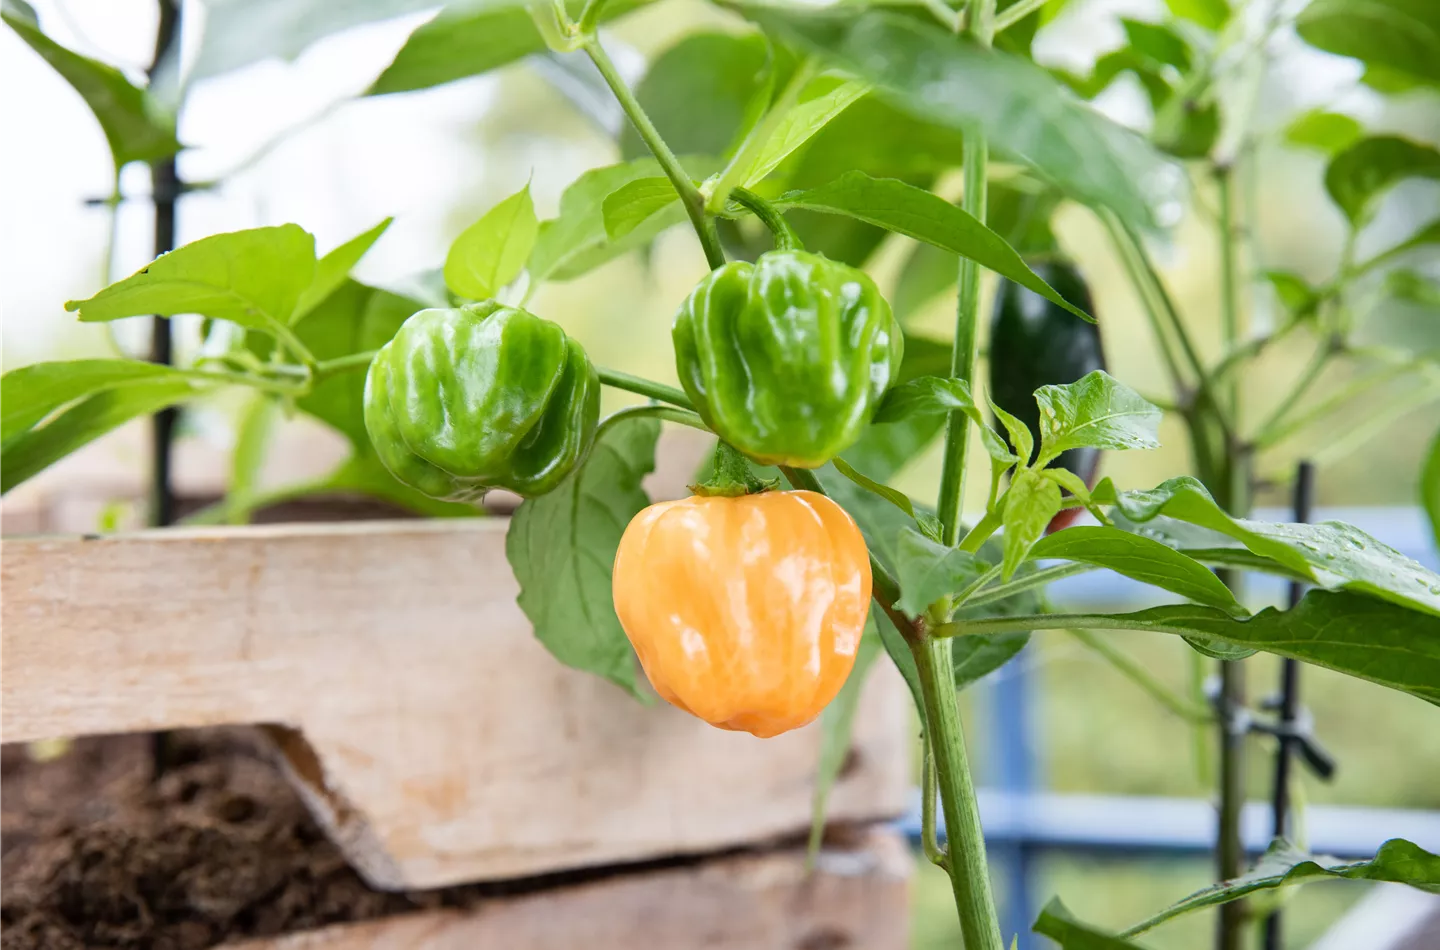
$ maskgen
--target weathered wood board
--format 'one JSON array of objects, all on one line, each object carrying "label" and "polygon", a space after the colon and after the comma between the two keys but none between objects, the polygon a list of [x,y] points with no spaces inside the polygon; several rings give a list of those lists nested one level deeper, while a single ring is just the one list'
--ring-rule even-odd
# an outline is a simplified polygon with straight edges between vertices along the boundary
[{"label": "weathered wood board", "polygon": [[907,886],[911,862],[905,843],[896,832],[874,828],[855,848],[822,851],[813,875],[806,872],[803,852],[794,849],[713,859],[695,866],[627,875],[518,897],[501,898],[471,910],[432,911],[278,937],[227,944],[219,950],[632,950],[638,945],[677,950],[826,950],[832,948],[903,950],[909,945],[909,912]]},{"label": "weathered wood board", "polygon": [[[814,726],[770,741],[715,730],[663,704],[647,709],[602,680],[561,666],[537,643],[515,601],[517,588],[503,553],[505,519],[163,530],[99,539],[25,539],[0,542],[3,665],[0,731],[5,741],[233,723],[271,723],[310,804],[367,879],[384,888],[424,888],[733,847],[795,832],[807,825],[819,736]],[[831,798],[831,815],[839,820],[871,820],[901,813],[906,805],[910,720],[905,689],[889,665],[881,663],[866,690],[848,765]]]}]

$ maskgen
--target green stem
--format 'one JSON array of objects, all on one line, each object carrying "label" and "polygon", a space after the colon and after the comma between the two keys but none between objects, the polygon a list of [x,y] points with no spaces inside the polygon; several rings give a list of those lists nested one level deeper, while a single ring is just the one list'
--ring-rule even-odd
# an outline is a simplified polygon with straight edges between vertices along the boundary
[{"label": "green stem", "polygon": [[274,319],[267,321],[267,330],[306,367],[313,372],[317,364],[316,358],[306,345],[298,338],[288,325]]},{"label": "green stem", "polygon": [[1089,630],[1069,628],[1068,632],[1083,644],[1108,662],[1119,672],[1175,714],[1190,722],[1200,724],[1212,724],[1215,718],[1207,708],[1195,706],[1160,681],[1132,656],[1109,643]]},{"label": "green stem", "polygon": [[1415,361],[1386,367],[1364,376],[1342,389],[1301,415],[1287,422],[1278,418],[1275,423],[1262,429],[1253,440],[1257,448],[1267,448],[1279,443],[1339,409],[1349,405],[1356,398],[1375,387],[1405,375],[1420,368],[1422,361]]},{"label": "green stem", "polygon": [[673,387],[629,374],[597,366],[597,374],[603,384],[687,409],[693,408],[688,396],[682,391]]},{"label": "green stem", "polygon": [[[1227,351],[1234,349],[1240,338],[1240,308],[1238,294],[1235,228],[1232,189],[1233,168],[1229,165],[1217,165],[1214,169],[1219,201],[1219,235],[1221,266],[1221,285],[1222,334]],[[1239,379],[1232,379],[1225,389],[1225,400],[1222,404],[1232,420],[1239,426]]]},{"label": "green stem", "polygon": [[716,179],[709,197],[708,208],[717,213],[723,209],[733,190],[745,184],[756,159],[795,105],[803,88],[815,73],[813,58],[806,57],[797,64],[786,85],[759,122],[751,129],[734,156]]},{"label": "green stem", "polygon": [[936,804],[937,788],[933,753],[927,740],[922,753],[922,797],[921,838],[922,852],[930,862],[948,872],[948,857],[938,842],[936,831]]},{"label": "green stem", "polygon": [[331,360],[321,361],[315,365],[314,378],[317,383],[331,375],[368,367],[378,351],[370,350],[339,357]]},{"label": "green stem", "polygon": [[1156,344],[1176,392],[1183,392],[1186,381],[1172,348],[1168,335],[1160,319],[1159,310],[1152,299],[1143,276],[1141,266],[1122,232],[1117,218],[1106,211],[1098,215],[1108,231],[1122,265],[1136,293],[1156,339]]},{"label": "green stem", "polygon": [[990,510],[965,536],[957,545],[960,549],[973,554],[978,551],[985,541],[1000,528],[1002,523],[1001,516],[995,510]]},{"label": "green stem", "polygon": [[174,372],[196,380],[244,385],[260,391],[289,396],[302,396],[309,391],[309,384],[296,385],[243,373],[216,370],[176,369]]},{"label": "green stem", "polygon": [[1224,354],[1211,370],[1211,378],[1218,385],[1225,380],[1228,375],[1242,364],[1259,356],[1270,346],[1284,339],[1294,330],[1301,325],[1301,320],[1290,316],[1282,325],[1273,332],[1264,336],[1255,337],[1238,344]]},{"label": "green stem", "polygon": [[1097,565],[1073,562],[1041,569],[1001,585],[980,591],[964,601],[956,600],[956,606],[979,607],[999,602],[1022,592],[1046,585],[1054,581],[1098,569]]},{"label": "green stem", "polygon": [[1333,356],[1335,351],[1328,341],[1320,340],[1311,359],[1288,393],[1276,407],[1260,428],[1260,434],[1272,432],[1279,426],[1306,394],[1319,377]]},{"label": "green stem", "polygon": [[659,163],[676,190],[699,239],[710,267],[718,268],[726,262],[714,223],[706,213],[704,199],[618,72],[595,35],[591,33],[582,36],[580,43],[608,85],[640,136]]},{"label": "green stem", "polygon": [[964,947],[968,950],[1004,950],[989,877],[982,828],[959,715],[950,644],[927,636],[911,641],[926,714],[927,740],[934,756],[947,832],[948,871],[957,908]]},{"label": "green stem", "polygon": [[803,246],[795,232],[779,209],[758,195],[742,187],[737,187],[732,190],[730,197],[751,212],[763,223],[773,236],[775,249],[784,251],[791,250],[803,250]]},{"label": "green stem", "polygon": [[1014,25],[1027,16],[1044,6],[1049,0],[1019,0],[1016,3],[996,15],[994,21],[994,32],[999,33]]},{"label": "green stem", "polygon": [[652,417],[685,425],[706,432],[711,431],[694,411],[663,405],[643,405],[623,408],[611,414],[601,421],[596,431],[597,442],[603,434],[615,425],[633,418]]}]

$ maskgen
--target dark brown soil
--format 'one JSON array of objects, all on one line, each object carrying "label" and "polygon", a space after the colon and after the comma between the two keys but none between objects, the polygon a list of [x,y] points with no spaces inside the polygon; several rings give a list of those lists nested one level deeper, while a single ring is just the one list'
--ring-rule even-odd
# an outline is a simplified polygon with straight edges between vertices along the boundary
[{"label": "dark brown soil", "polygon": [[319,829],[274,763],[267,741],[256,729],[228,728],[172,732],[165,775],[152,780],[150,736],[114,736],[76,740],[68,754],[49,762],[34,762],[24,746],[4,746],[0,758],[0,928],[2,950],[63,950],[118,947],[163,950],[201,950],[228,940],[268,935],[432,907],[472,904],[480,895],[474,887],[410,894],[377,892],[363,882]]}]

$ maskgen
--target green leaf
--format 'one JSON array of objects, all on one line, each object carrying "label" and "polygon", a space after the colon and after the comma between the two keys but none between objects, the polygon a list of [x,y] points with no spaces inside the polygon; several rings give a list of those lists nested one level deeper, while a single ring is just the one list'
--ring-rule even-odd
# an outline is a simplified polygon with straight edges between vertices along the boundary
[{"label": "green leaf", "polygon": [[1127,930],[1125,936],[1140,934],[1184,914],[1243,898],[1258,892],[1331,879],[1379,881],[1406,884],[1426,892],[1440,894],[1440,857],[1406,840],[1390,839],[1381,845],[1373,859],[1356,861],[1342,861],[1336,858],[1311,856],[1280,838],[1270,846],[1255,867],[1240,877],[1204,888]]},{"label": "green leaf", "polygon": [[924,728],[925,718],[923,692],[914,658],[907,643],[891,619],[877,606],[872,605],[871,614],[872,621],[877,625],[883,646],[900,673],[911,693],[914,706]]},{"label": "green leaf", "polygon": [[1248,613],[1216,575],[1197,561],[1156,540],[1108,526],[1073,526],[1041,539],[1029,553],[1035,559],[1056,558],[1092,564],[1179,595],[1197,603],[1216,607],[1238,617]]},{"label": "green leaf", "polygon": [[1024,59],[978,46],[935,24],[894,11],[870,10],[857,14],[845,5],[817,8],[742,1],[735,4],[741,13],[772,34],[794,40],[874,85],[895,107],[951,128],[979,127],[996,149],[1032,167],[1078,200],[1106,206],[1137,227],[1162,224],[1172,216],[1184,178],[1182,171],[1141,138],[1070,97],[1045,70]]},{"label": "green leaf", "polygon": [[1417,248],[1440,244],[1440,217],[1417,229],[1410,237],[1375,256],[1361,265],[1361,270],[1368,270],[1382,263],[1386,262]]},{"label": "green leaf", "polygon": [[[317,359],[323,361],[377,349],[389,341],[407,318],[425,307],[419,301],[365,285],[352,279],[347,279],[296,325],[296,334]],[[339,374],[320,380],[307,395],[297,398],[296,407],[329,425],[347,437],[361,455],[373,452],[363,420],[363,394],[366,374],[361,367],[351,372]]]},{"label": "green leaf", "polygon": [[1427,307],[1440,309],[1440,282],[1409,267],[1390,271],[1385,277],[1385,287],[1390,296],[1396,299]]},{"label": "green leaf", "polygon": [[812,818],[807,850],[807,862],[813,863],[822,843],[829,795],[851,750],[851,740],[855,718],[864,685],[871,668],[883,649],[877,625],[877,610],[872,608],[870,617],[858,645],[855,662],[844,685],[819,717],[821,738],[812,803]]},{"label": "green leaf", "polygon": [[1061,508],[1061,491],[1054,482],[1029,469],[1020,469],[1015,474],[1002,500],[1002,520],[1004,528],[1004,552],[1002,580],[1008,581],[1028,555],[1032,547],[1043,536],[1048,523]]},{"label": "green leaf", "polygon": [[[757,34],[741,35],[713,32],[689,33],[656,57],[635,87],[635,96],[669,147],[678,154],[730,155],[756,109],[756,96],[762,91],[769,58],[765,39]],[[647,146],[628,122],[621,133],[621,155],[628,159],[650,155]]]},{"label": "green leaf", "polygon": [[902,594],[894,606],[911,619],[921,617],[930,605],[945,597],[958,593],[988,570],[990,565],[975,555],[957,548],[947,547],[912,528],[905,528],[899,534],[896,558],[896,573]]},{"label": "green leaf", "polygon": [[335,248],[318,260],[313,280],[300,296],[290,322],[294,323],[302,318],[338,288],[345,280],[353,269],[393,222],[393,217],[387,217],[375,226]]},{"label": "green leaf", "polygon": [[649,503],[640,482],[654,467],[654,452],[661,425],[654,418],[637,418],[613,426],[595,445],[588,459],[551,493],[524,501],[514,514],[506,539],[506,553],[520,586],[519,605],[533,624],[537,638],[561,663],[607,678],[643,701],[649,697],[638,684],[632,649],[613,610],[610,574],[620,539],[628,522]]},{"label": "green leaf", "polygon": [[1022,651],[1031,639],[1029,631],[983,637],[960,637],[952,639],[952,658],[955,688],[960,691],[1002,667]]},{"label": "green leaf", "polygon": [[248,524],[251,509],[248,502],[257,492],[257,483],[267,455],[273,431],[280,417],[280,401],[270,394],[255,392],[241,412],[231,457],[230,479],[223,505],[228,509],[227,524]]},{"label": "green leaf", "polygon": [[1325,171],[1326,191],[1356,227],[1369,219],[1375,202],[1390,188],[1401,181],[1410,178],[1440,179],[1440,153],[1435,148],[1395,136],[1380,136],[1362,139],[1335,155]]},{"label": "green leaf", "polygon": [[856,485],[890,502],[915,520],[921,531],[932,537],[939,537],[939,523],[923,511],[917,512],[911,499],[902,492],[869,478],[850,465],[843,459],[838,456],[831,460],[834,468]]},{"label": "green leaf", "polygon": [[217,234],[191,243],[163,255],[137,273],[109,286],[87,300],[66,302],[66,311],[78,311],[80,321],[95,322],[149,314],[168,316],[190,313],[227,320],[247,328],[269,333],[288,324],[299,299],[315,277],[316,263],[313,236],[294,224]]},{"label": "green leaf", "polygon": [[957,255],[920,241],[914,245],[902,268],[893,296],[893,310],[903,326],[909,324],[927,304],[955,287],[958,266]]},{"label": "green leaf", "polygon": [[873,93],[861,98],[834,118],[785,164],[786,178],[792,188],[805,188],[831,181],[853,169],[863,169],[875,177],[893,177],[919,184],[932,176],[959,167],[962,161],[963,135],[954,128],[923,120],[898,109]]},{"label": "green leaf", "polygon": [[1421,472],[1420,483],[1421,502],[1427,514],[1436,546],[1440,549],[1440,430],[1438,430],[1432,442]]},{"label": "green leaf", "polygon": [[[892,477],[933,442],[945,424],[944,418],[936,414],[912,414],[868,427],[860,439],[846,451],[847,459],[859,468],[883,480]],[[901,384],[923,375],[949,372],[950,345],[911,334],[906,334],[903,358],[898,379]]]},{"label": "green leaf", "polygon": [[1440,7],[1431,0],[1312,0],[1296,19],[1296,30],[1307,43],[1324,51],[1353,58],[1432,83],[1440,83]]},{"label": "green leaf", "polygon": [[1189,70],[1191,65],[1191,52],[1188,44],[1172,30],[1162,25],[1122,16],[1121,20],[1130,48],[1158,64],[1172,66],[1183,73]]},{"label": "green leaf", "polygon": [[1364,135],[1364,130],[1360,122],[1351,116],[1322,109],[1314,109],[1300,115],[1287,126],[1284,132],[1284,140],[1290,145],[1317,150],[1328,156],[1332,156],[1353,144]]},{"label": "green leaf", "polygon": [[1020,461],[985,419],[974,402],[967,383],[963,380],[948,377],[922,376],[893,387],[887,392],[872,420],[879,424],[899,422],[928,415],[947,414],[952,411],[963,411],[979,428],[982,442],[988,454],[998,463],[1006,465]]},{"label": "green leaf", "polygon": [[1242,543],[1249,551],[1275,562],[1284,569],[1322,587],[1359,592],[1440,616],[1440,576],[1352,526],[1333,521],[1316,524],[1278,524],[1230,518],[1196,479],[1185,476],[1169,480],[1152,490],[1118,493],[1110,479],[1104,479],[1091,494],[1095,502],[1113,506],[1143,531],[1149,521],[1162,515],[1210,530]]},{"label": "green leaf", "polygon": [[1427,82],[1408,73],[1390,68],[1380,63],[1368,63],[1361,77],[1361,83],[1385,95],[1402,95],[1424,87]]},{"label": "green leaf", "polygon": [[1297,317],[1304,317],[1315,312],[1320,300],[1320,294],[1302,277],[1294,272],[1278,270],[1267,270],[1261,275],[1269,281],[1281,303],[1289,312]]},{"label": "green leaf", "polygon": [[1166,5],[1171,13],[1175,16],[1198,24],[1211,32],[1218,32],[1225,26],[1232,14],[1227,0],[1166,0]]},{"label": "green leaf", "polygon": [[105,391],[135,384],[186,383],[188,378],[184,373],[165,365],[126,359],[89,359],[37,363],[10,371],[0,378],[0,444],[8,444],[61,408],[80,399]]},{"label": "green leaf", "polygon": [[500,289],[515,279],[524,267],[536,242],[538,224],[528,183],[520,191],[500,202],[458,236],[449,249],[444,267],[444,276],[447,287],[458,296],[474,300],[493,298]]},{"label": "green leaf", "polygon": [[627,183],[606,197],[601,205],[606,234],[611,241],[620,239],[657,213],[678,201],[679,196],[669,179],[663,176],[638,179]]},{"label": "green leaf", "polygon": [[1033,932],[1048,937],[1056,942],[1061,950],[1146,950],[1139,945],[1119,937],[1108,934],[1076,920],[1058,897],[1052,899],[1044,908],[1032,928]]},{"label": "green leaf", "polygon": [[1083,447],[1120,450],[1158,448],[1158,431],[1163,412],[1134,391],[1101,370],[1095,370],[1074,383],[1042,386],[1034,395],[1040,408],[1041,452],[1038,464],[1046,464],[1068,449]]},{"label": "green leaf", "polygon": [[44,425],[28,430],[0,446],[0,493],[5,493],[92,441],[134,418],[151,414],[191,398],[204,389],[193,380],[162,380],[154,382],[138,382],[98,392],[81,400]]},{"label": "green leaf", "polygon": [[991,409],[1006,431],[1009,443],[1017,459],[1026,464],[1032,459],[1034,451],[1033,435],[1026,424],[991,401]]},{"label": "green leaf", "polygon": [[748,186],[763,179],[787,157],[814,136],[833,119],[868,92],[867,84],[856,81],[838,82],[827,77],[820,77],[810,83],[802,94],[799,102],[788,111],[761,148],[743,169],[736,169],[735,179]]},{"label": "green leaf", "polygon": [[1220,609],[1193,604],[1165,606],[1121,614],[1045,614],[964,621],[964,634],[989,635],[1025,630],[1065,628],[1128,629],[1214,639],[1299,660],[1402,691],[1440,706],[1440,617],[1389,601],[1354,592],[1311,589],[1292,610],[1265,609],[1247,619],[1236,619]]},{"label": "green leaf", "polygon": [[856,169],[826,185],[804,191],[787,193],[777,201],[782,206],[849,216],[928,243],[968,258],[1033,291],[1082,318],[1093,322],[1093,318],[1067,301],[1029,268],[1020,256],[997,234],[961,208],[930,192],[895,179],[876,179]]},{"label": "green leaf", "polygon": [[2,0],[0,18],[10,27],[78,92],[97,119],[106,138],[117,170],[132,161],[151,162],[176,154],[181,148],[175,134],[175,116],[147,91],[135,86],[116,68],[68,50],[44,34],[33,9],[23,0]]}]

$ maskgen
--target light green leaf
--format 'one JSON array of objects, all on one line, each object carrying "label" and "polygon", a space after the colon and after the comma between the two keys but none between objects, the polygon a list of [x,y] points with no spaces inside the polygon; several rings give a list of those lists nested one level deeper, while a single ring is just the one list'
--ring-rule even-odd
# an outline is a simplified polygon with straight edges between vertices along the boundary
[{"label": "light green leaf", "polygon": [[822,712],[819,718],[821,736],[814,791],[812,798],[811,826],[807,847],[807,863],[813,863],[822,843],[829,796],[851,750],[851,740],[855,718],[864,686],[874,662],[884,649],[877,625],[877,610],[872,607],[871,614],[858,645],[854,666],[838,694]]},{"label": "light green leaf", "polygon": [[1432,83],[1440,83],[1440,5],[1430,0],[1312,0],[1296,19],[1296,30],[1307,43],[1324,51],[1353,58]]},{"label": "light green leaf", "polygon": [[1116,936],[1111,935],[1076,920],[1058,897],[1052,899],[1044,908],[1032,928],[1033,932],[1054,940],[1061,950],[1146,950],[1142,946]]},{"label": "light green leaf", "polygon": [[1392,271],[1386,275],[1385,287],[1392,298],[1440,310],[1440,282],[1413,269],[1403,268]]},{"label": "light green leaf", "polygon": [[1093,318],[1072,305],[1029,268],[1020,256],[997,234],[959,207],[930,192],[895,179],[875,179],[857,169],[826,185],[804,191],[784,194],[777,203],[781,206],[849,216],[928,243],[966,257],[1039,294],[1082,318],[1093,322]]},{"label": "light green leaf", "polygon": [[1034,441],[1032,433],[1027,425],[992,401],[991,410],[1004,427],[1015,456],[1026,465],[1034,456]]},{"label": "light green leaf", "polygon": [[1314,109],[1300,115],[1287,126],[1284,132],[1284,140],[1290,145],[1317,150],[1328,156],[1332,156],[1353,144],[1364,135],[1364,130],[1360,122],[1351,116],[1322,109]]},{"label": "light green leaf", "polygon": [[134,418],[151,414],[186,400],[202,392],[205,387],[194,380],[137,382],[98,392],[81,400],[44,425],[29,430],[6,442],[0,449],[0,493],[7,492],[83,446]]},{"label": "light green leaf", "polygon": [[106,138],[117,169],[133,161],[151,162],[173,155],[181,149],[175,133],[175,116],[145,90],[134,86],[118,69],[68,50],[44,34],[33,9],[23,0],[2,0],[0,18],[10,27],[78,92],[97,119]]},{"label": "light green leaf", "polygon": [[1359,226],[1369,219],[1375,202],[1394,185],[1408,178],[1440,179],[1440,153],[1435,148],[1395,136],[1379,136],[1362,139],[1335,155],[1326,170],[1325,183],[1327,191],[1353,225]]},{"label": "light green leaf", "polygon": [[1137,935],[1184,914],[1240,899],[1258,892],[1331,879],[1378,881],[1406,884],[1427,892],[1440,894],[1440,857],[1406,840],[1394,838],[1383,843],[1373,859],[1346,862],[1330,857],[1308,855],[1281,838],[1270,846],[1255,867],[1240,877],[1202,889],[1127,930],[1125,936]]},{"label": "light green leaf", "polygon": [[606,234],[613,241],[624,237],[649,218],[678,201],[679,197],[674,186],[668,178],[662,176],[637,179],[627,183],[605,198],[601,206]]},{"label": "light green leaf", "polygon": [[515,511],[506,539],[506,553],[520,586],[519,605],[534,625],[536,637],[561,663],[607,678],[641,700],[649,699],[638,683],[633,652],[613,608],[611,586],[614,557],[626,524],[649,503],[640,482],[654,467],[654,454],[660,426],[654,418],[638,418],[615,425],[596,443],[588,459],[549,494],[527,500]]},{"label": "light green leaf", "polygon": [[135,384],[184,383],[188,378],[183,372],[165,365],[126,359],[88,359],[38,363],[12,370],[0,378],[0,444],[5,444],[29,430],[56,411],[75,401],[108,390]]},{"label": "light green leaf", "polygon": [[787,157],[819,132],[828,123],[869,91],[865,83],[857,81],[837,82],[826,77],[819,77],[802,93],[800,101],[788,111],[745,169],[736,169],[735,179],[746,185],[751,185],[763,179]]},{"label": "light green leaf", "polygon": [[887,500],[914,519],[922,532],[933,537],[939,537],[939,522],[923,511],[917,511],[911,499],[903,493],[872,479],[858,471],[838,456],[831,460],[834,468],[856,485]]},{"label": "light green leaf", "polygon": [[1437,547],[1440,548],[1440,431],[1437,431],[1423,466],[1420,481],[1421,502],[1428,515],[1433,538]]},{"label": "light green leaf", "polygon": [[172,315],[194,313],[268,333],[289,323],[300,297],[315,277],[316,263],[313,236],[295,224],[216,234],[183,246],[160,257],[146,267],[85,300],[66,302],[67,311],[78,311],[80,321],[96,322],[149,314]]},{"label": "light green leaf", "polygon": [[931,605],[942,598],[959,592],[987,571],[991,566],[975,555],[957,548],[946,547],[912,528],[905,528],[899,534],[896,558],[896,575],[902,594],[894,606],[911,619],[921,617]]},{"label": "light green leaf", "polygon": [[1425,87],[1427,82],[1409,73],[1389,68],[1383,64],[1373,62],[1367,64],[1360,80],[1362,84],[1385,95],[1403,95]]},{"label": "light green leaf", "polygon": [[1016,470],[1009,487],[1002,498],[1002,521],[1004,528],[1004,552],[1002,580],[1008,581],[1028,555],[1032,547],[1043,536],[1048,523],[1061,508],[1061,491],[1054,482],[1029,469]]},{"label": "light green leaf", "polygon": [[876,9],[857,14],[843,5],[824,8],[740,1],[733,5],[769,33],[795,41],[877,87],[877,91],[898,108],[951,128],[979,127],[998,150],[1036,169],[1076,199],[1108,207],[1137,227],[1166,223],[1177,209],[1184,173],[1144,140],[1074,99],[1043,69],[1022,58],[986,49],[956,36],[939,25],[900,13]]},{"label": "light green leaf", "polygon": [[893,423],[928,415],[947,414],[952,411],[963,411],[979,429],[983,445],[993,460],[1003,465],[1013,464],[1020,461],[985,419],[974,402],[967,383],[963,380],[948,377],[922,376],[891,388],[886,394],[876,412],[873,421],[878,424]]},{"label": "light green leaf", "polygon": [[1245,616],[1248,612],[1214,573],[1198,562],[1158,541],[1112,527],[1100,526],[1074,526],[1040,539],[1029,555],[1037,559],[1056,558],[1092,564],[1179,595],[1197,603],[1217,607],[1235,616]]},{"label": "light green leaf", "polygon": [[1134,391],[1101,370],[1095,370],[1074,383],[1043,386],[1034,394],[1040,410],[1041,452],[1037,463],[1044,465],[1070,448],[1090,447],[1119,450],[1158,448],[1158,431],[1163,412]]},{"label": "light green leaf", "polygon": [[1166,6],[1174,16],[1196,23],[1212,32],[1219,32],[1229,20],[1231,12],[1228,0],[1166,0]]},{"label": "light green leaf", "polygon": [[294,323],[301,319],[338,288],[345,280],[353,269],[393,222],[393,217],[387,217],[375,226],[335,248],[320,258],[316,265],[314,278],[299,298],[290,322]]},{"label": "light green leaf", "polygon": [[1334,521],[1317,524],[1278,524],[1230,518],[1196,479],[1186,476],[1168,480],[1153,490],[1118,493],[1110,479],[1103,479],[1091,495],[1101,505],[1112,505],[1141,530],[1146,530],[1146,523],[1162,515],[1216,532],[1241,543],[1250,551],[1277,563],[1281,568],[1322,587],[1359,592],[1440,616],[1440,576],[1354,527]]},{"label": "light green leaf", "polygon": [[1294,272],[1279,270],[1266,270],[1262,276],[1269,281],[1282,305],[1295,316],[1302,317],[1313,313],[1318,305],[1321,296],[1304,278]]},{"label": "light green leaf", "polygon": [[520,191],[500,202],[458,236],[449,249],[444,267],[444,278],[449,289],[458,296],[475,300],[489,299],[520,274],[536,242],[538,224],[528,183]]}]

